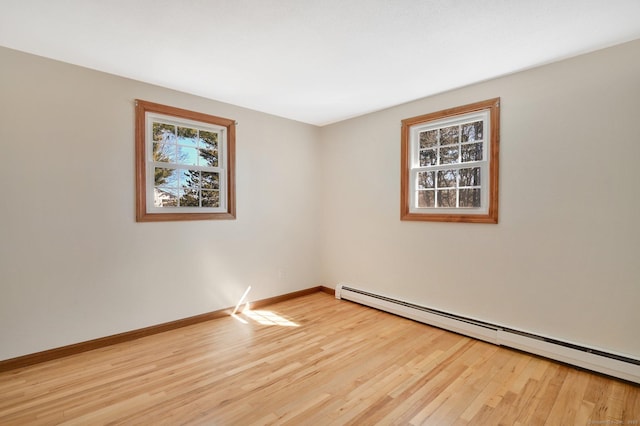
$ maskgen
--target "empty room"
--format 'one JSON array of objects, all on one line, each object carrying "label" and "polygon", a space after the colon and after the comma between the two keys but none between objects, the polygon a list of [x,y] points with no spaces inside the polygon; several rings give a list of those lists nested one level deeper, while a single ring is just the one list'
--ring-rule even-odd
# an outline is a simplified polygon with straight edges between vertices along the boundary
[{"label": "empty room", "polygon": [[291,425],[623,425],[640,425],[640,59],[640,3],[636,0],[536,2],[408,0],[86,1],[0,0],[0,125],[2,201],[0,211],[0,425],[106,424]]}]

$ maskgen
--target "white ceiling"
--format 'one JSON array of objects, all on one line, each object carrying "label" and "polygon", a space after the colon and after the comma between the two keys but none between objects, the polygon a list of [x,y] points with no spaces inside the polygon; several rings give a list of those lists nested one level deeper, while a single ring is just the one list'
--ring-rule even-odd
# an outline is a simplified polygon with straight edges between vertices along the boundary
[{"label": "white ceiling", "polygon": [[620,43],[640,38],[640,0],[98,0],[0,0],[0,45],[316,125],[331,123],[466,85]]}]

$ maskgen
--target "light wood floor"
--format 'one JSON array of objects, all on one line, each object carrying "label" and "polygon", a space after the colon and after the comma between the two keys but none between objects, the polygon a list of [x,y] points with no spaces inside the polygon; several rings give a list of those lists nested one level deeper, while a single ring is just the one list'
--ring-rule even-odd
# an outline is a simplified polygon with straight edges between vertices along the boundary
[{"label": "light wood floor", "polygon": [[195,424],[240,425],[289,424],[293,425],[366,424],[581,425],[640,424],[640,387],[478,341],[317,293],[264,308],[235,318],[228,317],[57,360],[0,374],[0,425],[51,424]]}]

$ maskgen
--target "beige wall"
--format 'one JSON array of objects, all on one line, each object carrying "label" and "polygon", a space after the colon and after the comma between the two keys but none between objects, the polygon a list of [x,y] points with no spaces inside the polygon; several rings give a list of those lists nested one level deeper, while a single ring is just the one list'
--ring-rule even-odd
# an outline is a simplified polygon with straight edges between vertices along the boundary
[{"label": "beige wall", "polygon": [[[323,168],[323,281],[330,286],[342,282],[416,303],[544,335],[640,357],[640,166],[640,40],[627,44],[435,96],[322,128]],[[502,97],[501,121],[500,220],[499,225],[400,222],[399,191],[400,119],[495,97]]]},{"label": "beige wall", "polygon": [[[639,357],[640,295],[640,213],[638,159],[640,155],[640,40],[624,45],[454,91],[318,129],[314,127],[225,104],[0,48],[0,143],[2,147],[0,233],[0,360],[233,306],[249,284],[253,300],[323,284],[329,286],[343,282],[421,304],[565,340]],[[502,98],[500,223],[496,225],[400,222],[399,217],[399,136],[401,119],[497,96]],[[135,223],[134,218],[133,101],[137,98],[238,119],[237,174],[237,221]]]},{"label": "beige wall", "polygon": [[[0,48],[0,144],[2,148],[0,220],[0,360],[234,306],[248,285],[253,286],[249,299],[261,299],[319,285],[318,215],[316,205],[319,179],[318,154],[318,131],[316,127],[65,64]],[[134,205],[134,102],[137,98],[235,119],[239,122],[237,129],[237,220],[160,223],[136,223]]]}]

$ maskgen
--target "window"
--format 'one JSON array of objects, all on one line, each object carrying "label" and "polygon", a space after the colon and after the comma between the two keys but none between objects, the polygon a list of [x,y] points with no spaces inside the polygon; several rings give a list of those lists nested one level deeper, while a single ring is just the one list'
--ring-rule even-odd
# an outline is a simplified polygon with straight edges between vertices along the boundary
[{"label": "window", "polygon": [[216,219],[235,219],[235,122],[232,120],[140,100],[136,101],[136,221],[162,221]]},{"label": "window", "polygon": [[500,98],[485,101],[402,120],[401,147],[401,220],[490,223],[498,223],[498,165],[499,143],[499,116]]}]

